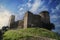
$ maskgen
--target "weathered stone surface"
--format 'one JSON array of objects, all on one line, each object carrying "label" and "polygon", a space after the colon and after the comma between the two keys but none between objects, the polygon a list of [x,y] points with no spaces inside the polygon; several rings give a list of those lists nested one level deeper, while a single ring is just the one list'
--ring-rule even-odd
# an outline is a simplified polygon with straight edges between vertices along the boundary
[{"label": "weathered stone surface", "polygon": [[27,11],[24,17],[24,28],[34,27],[45,28],[50,30],[54,28],[55,27],[51,24],[50,19],[49,12],[48,11],[44,11],[42,12],[38,15],[32,13],[28,11],[28,13]]},{"label": "weathered stone surface", "polygon": [[10,24],[10,28],[30,28],[34,27],[45,28],[49,30],[53,29],[55,27],[53,23],[50,22],[50,18],[49,13],[48,11],[43,11],[39,14],[37,15],[32,13],[28,11],[27,11],[24,16],[23,20],[14,21],[15,19],[15,17],[13,16],[11,16]]}]

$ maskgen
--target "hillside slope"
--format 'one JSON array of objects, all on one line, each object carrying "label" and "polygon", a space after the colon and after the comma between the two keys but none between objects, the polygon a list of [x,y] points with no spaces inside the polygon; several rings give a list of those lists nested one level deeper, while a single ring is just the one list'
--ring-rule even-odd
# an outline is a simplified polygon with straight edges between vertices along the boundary
[{"label": "hillside slope", "polygon": [[55,33],[45,29],[41,28],[26,28],[28,29],[24,29],[14,30],[10,30],[6,32],[5,33],[3,36],[3,40],[59,40],[60,36]]}]

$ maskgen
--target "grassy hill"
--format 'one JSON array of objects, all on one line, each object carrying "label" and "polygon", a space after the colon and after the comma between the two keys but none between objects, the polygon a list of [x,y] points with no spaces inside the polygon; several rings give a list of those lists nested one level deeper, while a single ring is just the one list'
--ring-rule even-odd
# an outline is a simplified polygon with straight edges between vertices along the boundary
[{"label": "grassy hill", "polygon": [[3,36],[3,40],[35,40],[46,39],[50,39],[48,40],[52,39],[60,40],[59,37],[60,39],[60,36],[55,33],[45,29],[41,28],[28,28],[26,29],[13,30],[9,30],[6,32],[5,33]]}]

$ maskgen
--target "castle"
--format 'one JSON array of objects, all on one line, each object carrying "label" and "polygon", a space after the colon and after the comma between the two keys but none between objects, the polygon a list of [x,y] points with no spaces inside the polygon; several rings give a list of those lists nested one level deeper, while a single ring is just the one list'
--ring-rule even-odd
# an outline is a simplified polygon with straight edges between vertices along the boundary
[{"label": "castle", "polygon": [[50,18],[49,13],[48,11],[43,11],[38,14],[39,15],[35,14],[31,13],[33,12],[27,11],[24,16],[23,20],[21,20],[15,21],[15,16],[13,15],[11,15],[9,23],[10,22],[9,26],[11,28],[9,29],[14,29],[19,28],[17,29],[24,28],[36,28],[34,27],[39,28],[45,28],[49,30],[54,29],[55,28],[54,24],[50,22]]}]

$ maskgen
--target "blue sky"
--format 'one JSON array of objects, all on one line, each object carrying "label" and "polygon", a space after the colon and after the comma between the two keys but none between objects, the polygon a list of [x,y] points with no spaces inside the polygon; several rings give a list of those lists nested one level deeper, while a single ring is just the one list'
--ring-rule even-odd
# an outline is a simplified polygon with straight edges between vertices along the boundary
[{"label": "blue sky", "polygon": [[[39,14],[39,12],[46,10],[50,12],[50,18],[51,22],[55,24],[56,28],[55,31],[59,32],[60,30],[60,0],[0,0],[0,23],[1,21],[0,26],[8,25],[6,24],[8,24],[8,20],[7,19],[9,19],[10,15],[15,15],[16,16],[16,20],[23,19],[23,17],[26,11],[28,11],[28,10],[35,14]],[[5,21],[7,20],[7,22]],[[2,19],[2,17],[3,17],[3,18]]]}]

